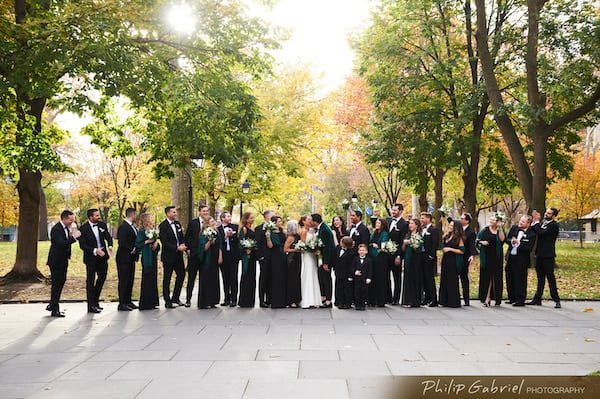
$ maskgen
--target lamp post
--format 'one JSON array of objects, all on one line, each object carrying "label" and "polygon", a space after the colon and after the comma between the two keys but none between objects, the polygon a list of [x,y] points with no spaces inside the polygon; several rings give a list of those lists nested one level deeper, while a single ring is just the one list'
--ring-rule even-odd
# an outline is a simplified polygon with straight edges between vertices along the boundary
[{"label": "lamp post", "polygon": [[356,193],[354,192],[351,197],[352,205],[353,203],[354,208],[356,208],[356,205],[358,201],[358,197]]},{"label": "lamp post", "polygon": [[189,158],[191,162],[190,168],[186,167],[184,170],[188,177],[189,182],[188,189],[188,224],[192,221],[193,217],[193,183],[191,169],[190,169],[192,165],[197,167],[201,169],[204,167],[204,163],[205,159],[201,150],[195,155],[191,155]]},{"label": "lamp post", "polygon": [[[241,186],[243,195],[244,194],[248,194],[250,190],[250,184],[247,179],[245,181]],[[240,203],[240,224],[242,219],[243,213],[243,207],[244,201],[242,196]]]}]

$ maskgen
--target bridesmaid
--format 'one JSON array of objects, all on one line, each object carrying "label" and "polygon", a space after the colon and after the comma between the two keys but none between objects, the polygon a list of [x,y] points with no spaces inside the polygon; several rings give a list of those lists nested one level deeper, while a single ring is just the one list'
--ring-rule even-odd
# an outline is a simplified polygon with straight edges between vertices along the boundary
[{"label": "bridesmaid", "polygon": [[220,291],[218,272],[218,265],[222,263],[222,251],[218,244],[219,240],[217,238],[209,240],[205,233],[210,226],[217,231],[217,225],[215,219],[211,217],[207,217],[202,221],[203,230],[199,239],[199,244],[198,255],[200,259],[200,266],[202,270],[200,282],[198,305],[200,309],[206,309],[213,308],[219,303]]},{"label": "bridesmaid", "polygon": [[463,257],[465,252],[464,235],[461,223],[456,220],[450,220],[447,226],[447,233],[442,237],[443,245],[443,255],[441,263],[441,272],[439,294],[439,302],[442,306],[455,308],[460,307],[459,278],[459,274],[464,266],[466,267]]},{"label": "bridesmaid", "polygon": [[[241,248],[242,272],[240,282],[240,291],[238,303],[238,306],[252,308],[255,306],[256,287],[256,249],[246,250]],[[240,241],[244,239],[252,239],[256,241],[256,237],[254,229],[254,214],[247,212],[243,214],[239,229],[238,236]]]},{"label": "bridesmaid", "polygon": [[141,290],[139,302],[139,310],[156,309],[159,305],[159,299],[157,281],[157,258],[160,246],[156,238],[148,238],[147,232],[154,230],[154,225],[152,217],[149,213],[143,213],[140,217],[141,228],[138,232],[135,245],[138,253],[141,253],[142,261],[142,267]]},{"label": "bridesmaid", "polygon": [[334,234],[334,243],[336,247],[337,248],[340,244],[341,240],[343,237],[348,235],[348,231],[347,231],[345,223],[341,217],[339,216],[334,216],[332,220],[332,223],[331,228]]},{"label": "bridesmaid", "polygon": [[286,292],[287,282],[287,266],[283,249],[285,240],[285,235],[282,230],[282,219],[278,216],[273,216],[270,220],[276,224],[276,230],[272,232],[268,230],[265,235],[268,249],[270,251],[271,273],[271,308],[285,308],[287,304]]},{"label": "bridesmaid", "polygon": [[490,306],[491,298],[494,298],[496,306],[500,306],[502,297],[503,285],[503,257],[502,253],[505,236],[502,226],[502,220],[495,215],[489,218],[489,225],[485,227],[479,232],[476,242],[478,249],[480,249],[480,275],[479,298],[487,308]]},{"label": "bridesmaid", "polygon": [[411,218],[408,224],[408,232],[403,242],[402,249],[405,253],[404,277],[403,281],[402,298],[401,304],[406,307],[417,307],[421,306],[422,284],[423,255],[424,249],[422,244],[415,249],[411,244],[411,237],[413,236],[422,238],[422,233],[421,224],[419,218]]},{"label": "bridesmaid", "polygon": [[387,222],[383,219],[377,219],[375,222],[374,230],[370,237],[369,252],[369,257],[372,259],[373,265],[372,277],[373,281],[368,288],[369,294],[369,306],[385,307],[386,303],[391,302],[391,298],[387,295],[391,292],[391,284],[388,271],[389,258],[388,254],[380,250],[382,243],[389,240],[389,236]]},{"label": "bridesmaid", "polygon": [[301,285],[300,280],[301,268],[300,257],[301,253],[294,248],[300,239],[300,236],[298,230],[298,222],[291,220],[286,224],[286,232],[287,236],[284,245],[284,251],[286,255],[287,267],[287,302],[290,308],[297,308],[299,303],[301,302]]}]

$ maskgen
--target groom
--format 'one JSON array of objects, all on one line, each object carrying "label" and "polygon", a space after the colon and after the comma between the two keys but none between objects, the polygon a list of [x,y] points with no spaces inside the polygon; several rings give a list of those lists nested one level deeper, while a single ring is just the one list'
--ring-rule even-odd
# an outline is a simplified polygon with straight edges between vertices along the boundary
[{"label": "groom", "polygon": [[335,253],[335,247],[332,230],[323,222],[321,214],[312,214],[312,225],[316,230],[316,234],[322,241],[324,246],[321,251],[323,262],[322,266],[318,270],[318,276],[322,299],[324,301],[320,308],[331,308],[332,304],[331,300],[332,296],[332,288],[331,267],[333,264]]}]

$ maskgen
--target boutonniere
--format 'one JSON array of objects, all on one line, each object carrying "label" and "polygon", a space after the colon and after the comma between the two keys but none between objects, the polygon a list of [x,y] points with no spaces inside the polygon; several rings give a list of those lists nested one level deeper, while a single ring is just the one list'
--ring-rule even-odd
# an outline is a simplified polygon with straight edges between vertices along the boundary
[{"label": "boutonniere", "polygon": [[177,231],[180,232],[182,231],[181,227],[178,226]]},{"label": "boutonniere", "polygon": [[105,229],[99,227],[99,231],[103,233],[104,231],[105,233]]}]

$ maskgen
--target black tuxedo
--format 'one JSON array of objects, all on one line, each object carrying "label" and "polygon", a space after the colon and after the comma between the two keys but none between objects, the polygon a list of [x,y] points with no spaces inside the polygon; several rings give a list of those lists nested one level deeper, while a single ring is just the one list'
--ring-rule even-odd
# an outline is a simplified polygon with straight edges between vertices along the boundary
[{"label": "black tuxedo", "polygon": [[469,263],[468,258],[472,256],[475,257],[477,253],[476,252],[476,247],[475,243],[477,235],[472,227],[469,225],[464,229],[465,247],[464,259],[465,259],[464,265],[459,273],[459,277],[463,292],[463,298],[465,305],[469,305],[470,296],[469,275],[468,276],[470,261]]},{"label": "black tuxedo", "polygon": [[126,305],[132,303],[132,291],[134,282],[135,270],[135,264],[139,256],[136,250],[135,244],[137,235],[137,229],[131,225],[127,220],[122,222],[117,231],[117,238],[119,245],[116,255],[116,259],[118,276],[119,305]]},{"label": "black tuxedo", "polygon": [[[188,278],[186,290],[186,303],[191,303],[191,299],[197,274],[200,280],[202,278],[201,273],[200,260],[198,256],[199,252],[199,241],[202,229],[201,220],[199,218],[191,220],[188,226],[185,235],[185,243],[189,251],[188,264],[187,270],[188,274]],[[200,302],[200,294],[198,297],[198,305]]]},{"label": "black tuxedo", "polygon": [[404,218],[400,217],[395,224],[393,223],[394,219],[388,217],[387,221],[389,228],[388,230],[389,234],[389,239],[397,244],[398,248],[394,256],[390,256],[390,262],[389,267],[393,275],[394,289],[392,300],[394,304],[399,304],[401,291],[402,282],[401,278],[402,274],[402,264],[395,266],[395,260],[399,255],[401,263],[404,256],[402,249],[403,240],[408,231],[408,224]]},{"label": "black tuxedo", "polygon": [[257,247],[256,256],[259,262],[260,267],[259,284],[259,301],[260,305],[270,304],[271,300],[270,290],[271,284],[270,256],[270,252],[267,246],[264,226],[264,222],[255,229],[255,235],[257,243]]},{"label": "black tuxedo", "polygon": [[76,240],[60,222],[53,226],[50,234],[51,244],[48,256],[47,263],[50,269],[51,275],[51,293],[49,307],[53,313],[59,313],[59,301],[66,279],[68,266],[68,262],[71,256],[71,246]]},{"label": "black tuxedo", "polygon": [[[98,221],[95,227],[88,221],[82,225],[80,230],[81,234],[79,241],[80,248],[83,250],[84,258],[84,262],[86,266],[86,293],[88,305],[88,310],[92,307],[99,307],[99,298],[107,275],[109,254],[108,253],[108,247],[112,247],[113,243],[112,237],[108,230],[107,226],[103,221]],[[98,256],[94,253],[97,248],[101,248],[105,252],[104,256]],[[94,233],[94,229],[98,231],[100,243],[99,247],[96,237]]]},{"label": "black tuxedo", "polygon": [[[367,256],[361,260],[361,257],[356,256],[353,261],[352,266],[352,275],[354,286],[354,300],[356,309],[364,309],[367,298],[368,289],[366,279],[372,280],[372,260]],[[362,272],[361,276],[356,275],[357,271]]]},{"label": "black tuxedo", "polygon": [[[241,256],[238,235],[238,225],[234,224],[230,224],[226,226],[222,225],[218,227],[219,235],[219,245],[222,249],[223,258],[223,262],[220,267],[224,291],[224,303],[227,304],[237,305],[238,287],[238,277],[239,261]],[[231,229],[233,234],[230,238],[226,237],[225,228]]]},{"label": "black tuxedo", "polygon": [[523,231],[520,242],[516,250],[516,254],[512,254],[513,246],[511,242],[512,238],[519,238],[519,225],[513,225],[506,236],[505,241],[509,247],[506,256],[506,278],[508,298],[509,302],[513,302],[521,305],[525,303],[527,283],[527,269],[530,265],[530,255],[536,240],[536,233],[530,228]]},{"label": "black tuxedo", "polygon": [[342,249],[339,245],[336,250],[334,265],[333,265],[335,273],[335,305],[339,307],[348,307],[351,305],[353,297],[353,284],[348,279],[353,277],[353,262],[357,252],[352,248],[344,249],[342,254]]},{"label": "black tuxedo", "polygon": [[547,278],[551,296],[555,302],[559,302],[560,298],[558,293],[554,271],[555,267],[555,259],[556,255],[555,246],[559,231],[558,223],[553,219],[545,224],[543,221],[532,226],[533,231],[537,234],[537,246],[535,252],[536,265],[535,265],[538,282],[536,292],[534,297],[534,301],[540,302],[543,294],[546,277]]},{"label": "black tuxedo", "polygon": [[437,251],[440,238],[439,231],[432,223],[427,229],[423,228],[423,245],[424,249],[423,258],[424,256],[422,285],[424,289],[424,303],[430,303],[437,304],[437,295],[435,283],[435,275],[437,271]]},{"label": "black tuxedo", "polygon": [[[178,246],[185,243],[183,231],[181,224],[177,221],[170,222],[167,218],[159,226],[159,235],[162,246],[161,259],[164,267],[163,286],[163,296],[166,306],[170,306],[173,302],[177,303],[181,301],[179,298],[185,276],[185,270],[183,256],[183,252],[177,250]],[[170,284],[173,271],[176,275],[172,298],[170,294]],[[175,226],[176,234],[173,230],[172,225]]]},{"label": "black tuxedo", "polygon": [[353,239],[354,244],[354,248],[357,249],[360,244],[364,244],[369,248],[370,238],[370,234],[367,226],[362,222],[354,229],[351,227],[349,230],[350,237]]}]

